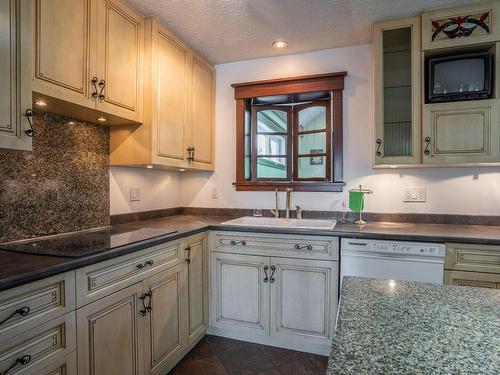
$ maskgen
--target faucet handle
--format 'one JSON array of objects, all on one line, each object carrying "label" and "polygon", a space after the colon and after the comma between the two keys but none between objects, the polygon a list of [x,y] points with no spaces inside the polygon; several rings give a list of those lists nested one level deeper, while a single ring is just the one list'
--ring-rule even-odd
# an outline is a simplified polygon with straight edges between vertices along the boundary
[{"label": "faucet handle", "polygon": [[297,219],[302,219],[303,217],[303,210],[300,206],[296,205],[295,207],[296,209],[296,213]]}]

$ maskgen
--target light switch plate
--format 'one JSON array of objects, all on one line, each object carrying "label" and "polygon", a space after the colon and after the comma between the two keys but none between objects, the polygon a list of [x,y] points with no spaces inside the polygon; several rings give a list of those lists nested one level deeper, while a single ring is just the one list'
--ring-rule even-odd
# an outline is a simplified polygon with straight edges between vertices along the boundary
[{"label": "light switch plate", "polygon": [[140,201],[140,188],[135,187],[131,187],[130,190],[130,202],[135,202]]},{"label": "light switch plate", "polygon": [[405,191],[404,202],[426,202],[426,188],[406,188]]}]

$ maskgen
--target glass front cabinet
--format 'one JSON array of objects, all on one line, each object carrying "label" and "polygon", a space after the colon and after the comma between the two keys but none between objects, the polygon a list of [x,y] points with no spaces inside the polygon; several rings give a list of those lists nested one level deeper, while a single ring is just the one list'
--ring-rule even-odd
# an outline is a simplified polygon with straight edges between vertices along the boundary
[{"label": "glass front cabinet", "polygon": [[374,165],[384,165],[419,164],[421,159],[420,135],[421,123],[421,58],[420,54],[421,46],[420,17],[408,18],[388,21],[375,24],[373,49],[374,67],[375,127],[374,152]]}]

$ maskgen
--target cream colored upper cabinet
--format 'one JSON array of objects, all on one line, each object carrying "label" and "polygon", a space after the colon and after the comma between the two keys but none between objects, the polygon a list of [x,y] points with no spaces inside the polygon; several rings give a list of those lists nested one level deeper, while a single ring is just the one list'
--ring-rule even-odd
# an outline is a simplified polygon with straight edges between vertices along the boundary
[{"label": "cream colored upper cabinet", "polygon": [[31,107],[31,59],[32,5],[30,1],[18,0],[3,0],[0,4],[0,33],[2,40],[0,47],[0,85],[2,89],[0,95],[0,148],[23,150],[31,150],[32,142],[26,131],[30,129],[28,119],[25,115],[27,109]]},{"label": "cream colored upper cabinet", "polygon": [[34,0],[35,8],[35,17],[34,48],[33,91],[53,97],[59,98],[86,107],[95,108],[95,102],[90,100],[91,79],[96,73],[91,71],[91,50],[96,47],[91,44],[91,30],[97,26],[91,0]]},{"label": "cream colored upper cabinet", "polygon": [[142,93],[143,25],[141,17],[121,2],[114,0],[98,0],[98,25],[95,37],[97,41],[97,72],[99,93],[97,100],[97,109],[101,111],[138,122],[142,122]]},{"label": "cream colored upper cabinet", "polygon": [[500,116],[498,99],[484,100],[424,105],[423,115],[423,163],[430,164],[492,163],[500,161]]},{"label": "cream colored upper cabinet", "polygon": [[375,165],[398,164],[411,164],[420,163],[421,93],[420,17],[409,18],[377,23],[374,30],[373,54],[374,58],[375,124],[374,157]]},{"label": "cream colored upper cabinet", "polygon": [[214,163],[214,131],[215,71],[213,67],[196,54],[193,59],[192,72],[192,106],[191,131],[190,137],[191,141],[190,147],[188,150],[188,157],[192,164],[212,168]]},{"label": "cream colored upper cabinet", "polygon": [[138,128],[115,128],[111,130],[110,147],[111,145],[110,159],[112,165],[144,166],[152,164],[155,168],[172,169],[214,170],[214,129],[215,69],[166,28],[153,18],[146,18],[144,25],[144,58],[145,62],[144,77],[144,124]]},{"label": "cream colored upper cabinet", "polygon": [[34,98],[43,100],[48,104],[44,109],[95,122],[100,115],[96,111],[101,112],[109,125],[136,123],[142,123],[142,107],[143,29],[142,18],[120,0],[33,0],[35,7],[34,22],[35,26],[33,54],[33,86]]}]

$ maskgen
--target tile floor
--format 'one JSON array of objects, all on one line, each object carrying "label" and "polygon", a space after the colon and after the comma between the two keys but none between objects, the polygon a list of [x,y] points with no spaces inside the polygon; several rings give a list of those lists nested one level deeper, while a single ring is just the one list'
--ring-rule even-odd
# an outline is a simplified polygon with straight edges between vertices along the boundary
[{"label": "tile floor", "polygon": [[327,357],[295,351],[224,338],[216,336],[207,335],[187,354],[168,375],[280,375],[308,375],[325,374],[328,359]]}]

